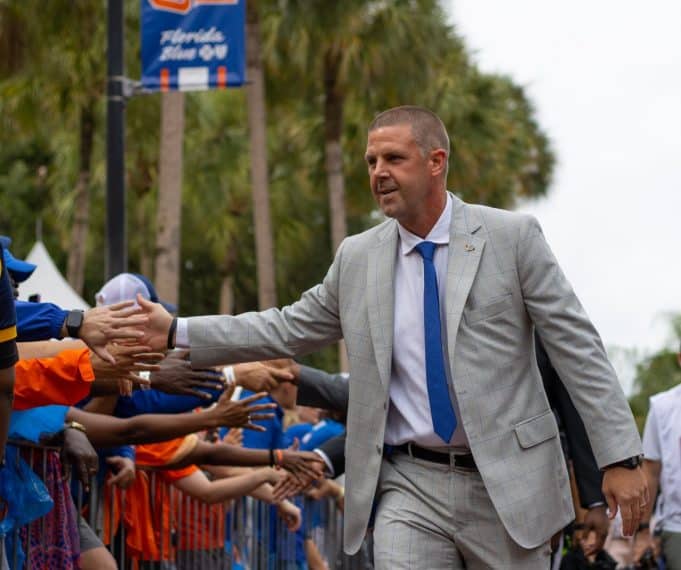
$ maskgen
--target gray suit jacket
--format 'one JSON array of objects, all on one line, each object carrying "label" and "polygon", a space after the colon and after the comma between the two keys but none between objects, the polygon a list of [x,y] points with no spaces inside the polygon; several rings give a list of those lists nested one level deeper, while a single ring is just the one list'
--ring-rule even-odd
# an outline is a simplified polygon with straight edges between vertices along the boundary
[{"label": "gray suit jacket", "polygon": [[[596,459],[600,467],[641,453],[640,441],[629,407],[599,338],[548,246],[537,221],[528,215],[467,204],[453,196],[446,295],[447,356],[461,417],[473,454],[491,500],[511,537],[521,546],[533,549],[574,518],[570,490],[556,426],[537,367],[532,334],[536,326],[549,356],[585,423]],[[390,220],[343,241],[323,282],[304,293],[299,301],[285,308],[232,316],[191,317],[188,324],[192,362],[198,366],[296,355],[314,351],[344,337],[351,369],[346,451],[345,551],[355,553],[361,544],[368,521],[380,471],[388,406],[393,337],[394,271],[398,245],[397,223]]]}]

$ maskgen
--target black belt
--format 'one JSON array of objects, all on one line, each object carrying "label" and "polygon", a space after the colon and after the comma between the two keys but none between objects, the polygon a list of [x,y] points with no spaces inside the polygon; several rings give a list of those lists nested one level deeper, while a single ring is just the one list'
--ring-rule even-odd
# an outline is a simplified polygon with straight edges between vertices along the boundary
[{"label": "black belt", "polygon": [[429,449],[421,447],[413,443],[409,442],[394,447],[393,450],[409,455],[415,458],[442,464],[465,468],[475,470],[477,469],[472,453],[456,454],[452,454],[444,452],[439,452]]}]

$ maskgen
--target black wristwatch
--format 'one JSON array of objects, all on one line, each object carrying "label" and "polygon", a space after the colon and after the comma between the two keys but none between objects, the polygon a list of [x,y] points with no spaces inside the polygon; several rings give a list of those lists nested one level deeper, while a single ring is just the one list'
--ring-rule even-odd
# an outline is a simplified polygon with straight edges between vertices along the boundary
[{"label": "black wristwatch", "polygon": [[629,469],[634,469],[642,465],[643,461],[643,455],[636,455],[623,460],[606,466],[604,470],[614,467],[623,467]]},{"label": "black wristwatch", "polygon": [[84,312],[80,310],[71,310],[68,314],[65,323],[67,331],[69,337],[74,338],[79,338],[79,331],[83,323],[84,319]]}]

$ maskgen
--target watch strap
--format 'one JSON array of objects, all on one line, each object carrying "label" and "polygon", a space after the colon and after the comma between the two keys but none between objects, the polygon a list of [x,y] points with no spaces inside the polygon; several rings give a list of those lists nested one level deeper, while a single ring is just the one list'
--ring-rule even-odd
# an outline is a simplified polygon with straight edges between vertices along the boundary
[{"label": "watch strap", "polygon": [[625,459],[606,466],[604,470],[615,467],[621,467],[629,469],[634,469],[638,467],[642,464],[643,460],[643,456],[637,455]]}]

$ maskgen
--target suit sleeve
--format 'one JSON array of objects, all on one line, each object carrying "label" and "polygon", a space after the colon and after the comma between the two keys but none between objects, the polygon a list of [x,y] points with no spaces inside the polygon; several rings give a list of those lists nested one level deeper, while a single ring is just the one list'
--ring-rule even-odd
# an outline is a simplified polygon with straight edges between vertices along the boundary
[{"label": "suit sleeve", "polygon": [[298,390],[297,403],[301,405],[328,409],[336,411],[347,412],[349,391],[348,378],[345,374],[330,374],[318,369],[301,365],[298,380]]},{"label": "suit sleeve", "polygon": [[339,278],[342,254],[346,241],[342,243],[330,268],[322,283],[306,291],[297,302],[281,309],[274,308],[259,312],[251,312],[236,316],[221,315],[188,318],[187,322],[192,365],[198,368],[217,365],[294,356],[313,352],[342,338],[339,311]]},{"label": "suit sleeve", "polygon": [[584,425],[568,393],[551,363],[538,336],[535,343],[539,368],[550,404],[559,417],[560,423],[564,428],[568,449],[568,453],[572,462],[581,505],[585,510],[596,503],[605,503],[601,490],[602,476],[593,454]]},{"label": "suit sleeve", "polygon": [[333,474],[335,478],[345,473],[345,445],[346,435],[342,434],[327,441],[318,448],[324,453],[330,461],[333,467]]},{"label": "suit sleeve", "polygon": [[558,264],[545,239],[537,220],[530,216],[523,216],[516,248],[516,265],[520,287],[527,312],[544,344],[548,355],[586,427],[596,461],[602,467],[641,453],[641,443],[633,417],[614,370],[608,360],[602,342]]}]

